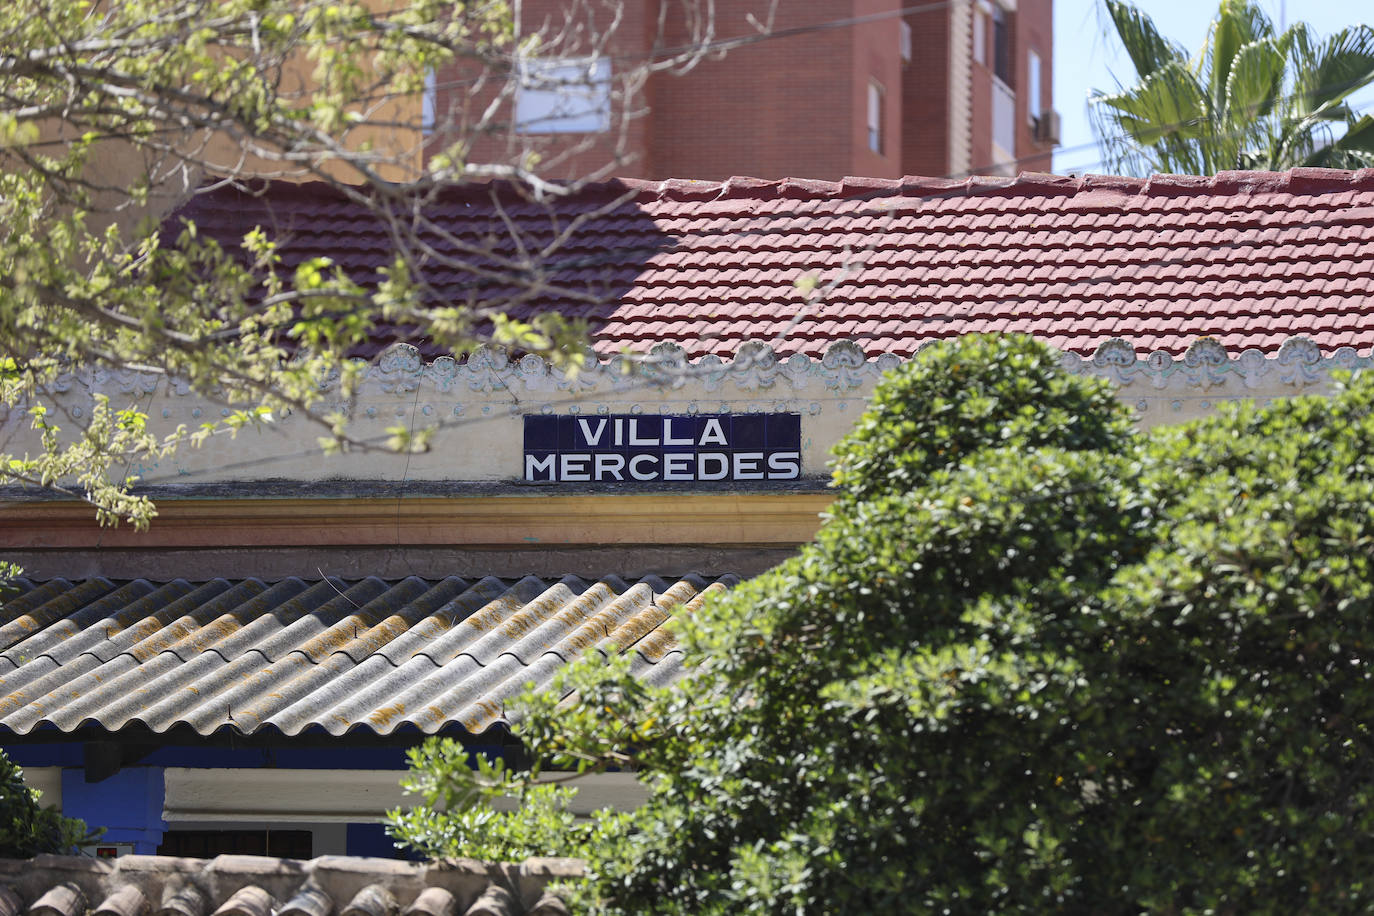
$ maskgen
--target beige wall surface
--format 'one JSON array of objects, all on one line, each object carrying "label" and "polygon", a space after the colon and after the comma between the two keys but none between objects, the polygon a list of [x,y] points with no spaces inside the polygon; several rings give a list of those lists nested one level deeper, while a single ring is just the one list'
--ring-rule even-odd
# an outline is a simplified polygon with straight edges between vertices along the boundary
[{"label": "beige wall surface", "polygon": [[[841,342],[819,359],[798,356],[779,361],[767,348],[745,348],[732,364],[710,358],[688,365],[673,347],[660,347],[653,372],[627,373],[613,360],[568,378],[532,356],[512,362],[499,353],[480,352],[463,365],[446,359],[424,364],[412,350],[394,349],[372,368],[355,403],[340,404],[337,389],[326,388],[325,408],[349,407],[355,436],[378,444],[327,458],[316,443],[322,429],[301,416],[288,416],[149,465],[128,467],[157,499],[158,516],[147,532],[98,526],[89,505],[26,493],[0,494],[0,551],[36,578],[101,576],[204,579],[219,576],[579,575],[756,575],[813,537],[831,497],[825,485],[829,448],[853,426],[881,374],[902,362],[895,356],[868,359],[853,343]],[[528,483],[523,481],[525,416],[583,417],[781,413],[800,414],[802,477],[796,480],[656,483]],[[1344,349],[1324,356],[1312,342],[1294,337],[1275,355],[1226,353],[1215,341],[1201,340],[1182,357],[1137,353],[1120,341],[1103,346],[1090,360],[1067,354],[1062,359],[1071,371],[1108,378],[1144,426],[1189,420],[1234,400],[1264,400],[1327,391],[1333,370],[1362,368],[1371,360]],[[62,410],[78,421],[98,391],[117,405],[138,404],[164,429],[199,424],[225,408],[154,376],[98,373],[69,377],[60,396]],[[380,446],[388,426],[436,426],[433,447],[425,454],[397,455]],[[0,451],[23,452],[36,446],[22,411],[0,416]]]},{"label": "beige wall surface", "polygon": [[[662,349],[650,371],[627,372],[617,359],[593,366],[570,378],[533,356],[511,362],[500,352],[480,351],[463,365],[445,358],[426,364],[409,347],[394,348],[369,370],[360,394],[351,404],[327,387],[322,413],[340,407],[352,413],[351,435],[360,443],[344,455],[326,455],[317,442],[325,429],[301,415],[288,415],[239,433],[236,438],[218,437],[201,449],[184,448],[165,460],[127,469],[147,485],[172,486],[261,480],[318,481],[515,483],[523,480],[524,416],[629,416],[791,413],[800,414],[802,478],[824,477],[830,447],[852,427],[882,373],[902,362],[893,355],[868,360],[855,345],[841,341],[818,360],[799,355],[780,361],[766,348],[746,351],[731,364],[711,358],[687,364],[673,348]],[[1324,356],[1311,341],[1295,337],[1274,357],[1254,351],[1231,355],[1210,339],[1199,340],[1182,359],[1160,353],[1141,355],[1119,341],[1105,346],[1090,360],[1066,353],[1064,363],[1071,371],[1110,379],[1145,427],[1205,415],[1229,400],[1260,400],[1326,391],[1332,369],[1360,368],[1370,360],[1346,349]],[[182,424],[192,428],[229,410],[215,401],[192,395],[158,376],[100,372],[69,377],[58,399],[77,423],[97,391],[111,397],[112,406],[136,405],[146,410],[163,432]],[[435,428],[432,447],[422,454],[395,454],[384,447],[389,427]],[[21,454],[37,445],[21,410],[0,416],[0,450]]]}]

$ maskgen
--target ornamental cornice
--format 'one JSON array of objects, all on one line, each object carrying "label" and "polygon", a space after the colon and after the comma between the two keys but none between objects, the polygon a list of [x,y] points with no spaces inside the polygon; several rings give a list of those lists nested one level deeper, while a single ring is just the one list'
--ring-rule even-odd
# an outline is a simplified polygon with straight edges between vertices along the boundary
[{"label": "ornamental cornice", "polygon": [[[730,361],[712,355],[689,361],[680,345],[660,342],[647,354],[619,354],[601,360],[590,349],[577,372],[560,370],[534,354],[515,358],[496,348],[480,347],[463,362],[445,356],[427,362],[413,346],[391,346],[364,374],[363,390],[406,396],[416,392],[462,396],[511,394],[517,400],[528,394],[604,397],[650,388],[668,392],[687,387],[727,396],[787,396],[793,392],[848,394],[867,390],[885,372],[908,360],[891,352],[869,357],[854,340],[832,342],[819,358],[798,354],[781,357],[767,342],[747,341]],[[1123,387],[1176,390],[1183,388],[1203,393],[1223,388],[1235,394],[1279,387],[1296,392],[1325,384],[1332,370],[1363,370],[1374,360],[1346,346],[1324,355],[1314,341],[1295,335],[1270,356],[1255,348],[1233,353],[1212,337],[1199,338],[1178,358],[1165,351],[1141,352],[1123,338],[1106,341],[1090,357],[1064,352],[1063,366],[1074,373],[1106,378]],[[76,385],[93,390],[140,395],[162,390],[165,395],[188,395],[190,389],[174,380],[164,387],[158,375],[101,369],[62,378],[54,388],[61,393]],[[322,392],[338,391],[338,376],[321,379]]]}]

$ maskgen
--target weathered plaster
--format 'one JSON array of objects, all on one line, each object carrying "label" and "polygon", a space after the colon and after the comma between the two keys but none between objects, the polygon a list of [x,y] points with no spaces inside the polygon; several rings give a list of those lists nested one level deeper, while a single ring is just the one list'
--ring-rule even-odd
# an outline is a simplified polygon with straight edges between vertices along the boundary
[{"label": "weathered plaster", "polygon": [[[647,363],[631,365],[619,356],[603,363],[589,357],[587,368],[574,375],[555,370],[537,356],[511,360],[499,351],[480,350],[463,364],[445,357],[426,364],[412,347],[397,346],[369,369],[359,395],[346,403],[339,394],[337,379],[321,379],[324,410],[344,409],[352,416],[351,434],[365,445],[342,457],[326,456],[317,443],[323,429],[301,416],[287,415],[240,433],[232,446],[214,441],[202,449],[183,449],[167,460],[127,469],[149,486],[172,486],[255,480],[413,482],[431,481],[518,482],[521,472],[523,414],[667,414],[793,412],[802,414],[803,477],[824,478],[829,448],[851,427],[881,374],[904,361],[890,354],[868,359],[853,342],[839,341],[818,360],[800,355],[780,359],[765,344],[746,344],[730,363],[712,356],[689,363],[678,346],[663,344],[653,350]],[[1324,356],[1312,341],[1294,336],[1272,357],[1253,349],[1233,355],[1211,338],[1200,339],[1179,359],[1166,353],[1138,354],[1127,341],[1108,341],[1089,359],[1065,353],[1064,364],[1073,372],[1111,379],[1145,426],[1203,416],[1221,403],[1241,399],[1264,400],[1327,390],[1332,370],[1365,368],[1371,360],[1345,348]],[[133,401],[145,407],[164,433],[182,423],[192,428],[228,409],[155,375],[100,371],[66,377],[58,388],[61,405],[78,423],[96,391],[109,395],[116,407]],[[397,455],[384,448],[389,426],[435,427],[432,449],[423,454]],[[21,452],[36,445],[20,410],[0,419],[0,449]]]}]

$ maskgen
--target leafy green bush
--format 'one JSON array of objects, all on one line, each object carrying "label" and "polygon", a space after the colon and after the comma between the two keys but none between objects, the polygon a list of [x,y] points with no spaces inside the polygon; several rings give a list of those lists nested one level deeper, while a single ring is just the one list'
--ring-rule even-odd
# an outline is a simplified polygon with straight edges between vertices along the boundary
[{"label": "leafy green bush", "polygon": [[[458,769],[447,775],[469,800],[538,783],[541,768],[640,767],[653,793],[635,816],[565,844],[556,819],[546,817],[548,854],[575,847],[594,871],[578,902],[588,911],[679,914],[885,912],[1018,913],[1360,913],[1374,911],[1374,802],[1373,794],[1374,620],[1374,385],[1359,379],[1332,396],[1237,408],[1190,425],[1135,435],[1102,385],[1065,374],[1050,351],[1023,338],[971,338],[930,348],[884,383],[853,435],[837,449],[838,501],[816,541],[793,559],[676,622],[693,673],[667,691],[636,685],[623,665],[582,665],[567,676],[582,702],[560,708],[558,695],[530,695],[520,733],[538,764],[531,774]],[[504,814],[482,822],[487,836],[506,830]],[[530,821],[508,818],[528,838]]]},{"label": "leafy green bush", "polygon": [[54,807],[42,807],[39,803],[39,793],[25,785],[21,769],[0,751],[0,858],[29,858],[40,853],[70,853],[78,847],[96,841],[100,832],[91,833],[82,820],[60,816]]},{"label": "leafy green bush", "polygon": [[1134,435],[1129,416],[1116,399],[1109,383],[1070,375],[1061,369],[1059,354],[1028,337],[972,335],[951,343],[934,343],[883,381],[852,432],[834,448],[833,483],[843,501],[865,500],[881,493],[906,492],[924,485],[933,471],[967,462],[970,456],[988,447],[1031,447],[1049,445],[1071,450],[1114,450]]}]

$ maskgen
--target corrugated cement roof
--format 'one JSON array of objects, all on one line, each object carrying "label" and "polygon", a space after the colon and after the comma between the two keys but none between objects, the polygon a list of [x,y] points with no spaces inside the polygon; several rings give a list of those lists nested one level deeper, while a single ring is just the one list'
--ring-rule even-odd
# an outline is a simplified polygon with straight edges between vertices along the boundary
[{"label": "corrugated cement roof", "polygon": [[5,600],[0,618],[0,733],[26,735],[45,728],[68,732],[91,726],[112,732],[141,725],[156,733],[188,727],[203,735],[231,730],[242,734],[369,731],[381,735],[411,728],[427,734],[460,728],[475,736],[504,721],[503,704],[531,682],[546,686],[560,667],[588,652],[630,652],[636,675],[658,684],[672,680],[680,670],[680,650],[662,624],[680,607],[689,611],[707,595],[734,584],[733,577],[711,581],[689,576],[678,581],[563,578],[559,581],[482,579],[324,580],[170,582],[91,580],[19,581],[19,596]]}]

